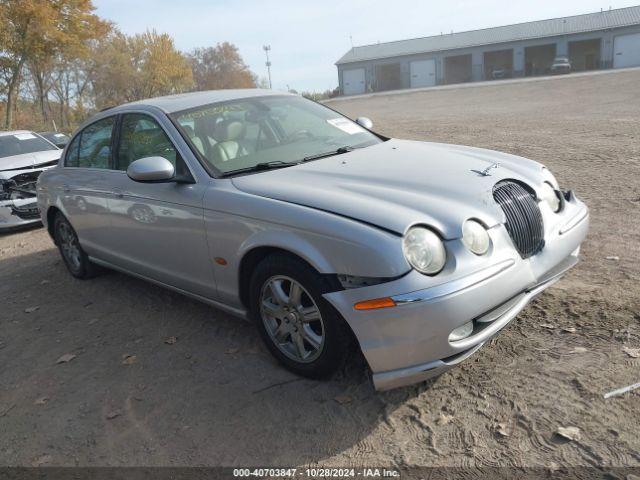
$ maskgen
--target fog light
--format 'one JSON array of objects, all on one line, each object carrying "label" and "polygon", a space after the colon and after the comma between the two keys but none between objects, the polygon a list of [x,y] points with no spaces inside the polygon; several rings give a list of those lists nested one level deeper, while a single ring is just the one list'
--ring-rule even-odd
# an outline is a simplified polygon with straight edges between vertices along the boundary
[{"label": "fog light", "polygon": [[458,341],[470,336],[473,331],[473,321],[470,321],[452,331],[449,336],[449,341],[452,342]]}]

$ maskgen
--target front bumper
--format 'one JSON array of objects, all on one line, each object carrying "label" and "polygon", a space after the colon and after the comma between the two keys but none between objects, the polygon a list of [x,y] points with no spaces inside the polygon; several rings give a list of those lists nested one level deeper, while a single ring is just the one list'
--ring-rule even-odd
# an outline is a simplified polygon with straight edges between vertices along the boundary
[{"label": "front bumper", "polygon": [[37,200],[34,196],[33,198],[8,200],[0,201],[0,231],[40,223],[41,221],[37,204]]},{"label": "front bumper", "polygon": [[[468,358],[488,340],[510,322],[533,298],[555,282],[569,269],[577,263],[579,248],[587,233],[589,220],[588,211],[583,203],[572,197],[561,214],[542,211],[545,224],[545,248],[535,256],[523,259],[518,255],[504,226],[500,225],[489,230],[492,246],[488,254],[482,257],[475,256],[465,248],[460,240],[446,241],[449,259],[444,271],[432,278],[413,271],[395,281],[374,286],[329,293],[324,296],[340,312],[351,327],[371,368],[376,389],[383,390],[419,382],[439,374]],[[392,296],[396,303],[396,307],[364,311],[354,310],[353,305],[361,301]],[[458,341],[448,341],[451,331],[473,320],[474,328],[470,336]]]}]

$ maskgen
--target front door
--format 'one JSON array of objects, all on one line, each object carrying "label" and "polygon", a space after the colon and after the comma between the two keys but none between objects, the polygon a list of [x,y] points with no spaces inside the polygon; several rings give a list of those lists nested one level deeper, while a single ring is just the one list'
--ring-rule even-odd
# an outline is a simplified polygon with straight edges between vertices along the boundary
[{"label": "front door", "polygon": [[205,186],[200,183],[180,183],[176,182],[144,183],[133,181],[125,173],[130,163],[143,157],[162,156],[174,164],[177,174],[188,173],[186,165],[166,133],[154,118],[146,114],[132,113],[121,116],[120,132],[115,161],[116,174],[113,181],[113,195],[109,201],[111,223],[110,242],[116,246],[117,264],[128,270],[177,288],[209,298],[215,298],[216,293],[212,266],[209,261],[208,249],[204,227],[202,202]]}]

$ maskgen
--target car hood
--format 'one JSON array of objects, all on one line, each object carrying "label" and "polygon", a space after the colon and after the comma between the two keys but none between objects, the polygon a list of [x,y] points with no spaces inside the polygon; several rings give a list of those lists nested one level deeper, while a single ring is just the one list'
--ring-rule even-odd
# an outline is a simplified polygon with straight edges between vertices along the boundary
[{"label": "car hood", "polygon": [[[437,229],[446,240],[461,237],[462,223],[469,218],[477,218],[490,227],[504,222],[504,214],[493,198],[492,191],[494,184],[506,178],[523,181],[536,190],[542,182],[542,165],[533,161],[503,153],[470,147],[393,139],[370,147],[292,167],[232,178],[233,184],[240,190],[252,194],[302,205],[330,212],[364,222],[401,234],[413,224],[425,224]],[[500,163],[499,167],[491,169],[489,177],[478,173],[495,163]]]},{"label": "car hood", "polygon": [[58,160],[63,150],[46,150],[48,151],[43,151],[0,158],[0,172],[11,170],[36,168],[42,164],[46,164]]}]

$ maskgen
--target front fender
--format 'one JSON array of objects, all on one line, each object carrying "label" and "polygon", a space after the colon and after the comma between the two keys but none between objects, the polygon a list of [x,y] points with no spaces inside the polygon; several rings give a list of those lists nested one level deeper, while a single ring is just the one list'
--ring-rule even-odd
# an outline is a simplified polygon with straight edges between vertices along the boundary
[{"label": "front fender", "polygon": [[[391,242],[386,242],[379,239],[372,239],[372,243],[366,243],[361,240],[349,240],[341,236],[330,236],[321,233],[299,230],[290,227],[272,226],[253,234],[241,245],[237,252],[237,257],[242,258],[249,252],[257,248],[268,247],[284,249],[302,258],[314,267],[318,272],[328,274],[342,274],[366,277],[396,277],[406,272],[409,268],[403,258],[394,258],[393,252],[399,248],[388,243],[400,242],[395,239]],[[376,235],[363,235],[370,238]]]},{"label": "front fender", "polygon": [[[211,258],[222,257],[226,262],[225,266],[213,262],[218,291],[221,301],[239,304],[238,290],[240,266],[245,255],[257,248],[276,248],[287,251],[303,259],[322,274],[342,274],[366,277],[397,277],[410,270],[402,252],[400,236],[359,221],[307,207],[278,200],[256,196],[232,189],[212,188],[205,195],[205,205],[204,218]],[[216,206],[215,210],[207,207]]]}]

